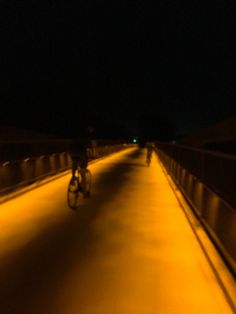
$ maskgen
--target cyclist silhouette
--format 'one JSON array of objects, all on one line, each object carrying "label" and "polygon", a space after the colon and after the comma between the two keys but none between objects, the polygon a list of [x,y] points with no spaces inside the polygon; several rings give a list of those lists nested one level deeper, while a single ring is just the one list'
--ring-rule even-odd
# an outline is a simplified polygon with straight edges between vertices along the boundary
[{"label": "cyclist silhouette", "polygon": [[83,189],[86,185],[86,171],[88,164],[89,159],[88,154],[88,149],[91,148],[91,135],[93,131],[93,127],[86,127],[86,128],[79,132],[77,136],[76,134],[72,139],[70,147],[70,153],[72,161],[72,175],[74,178],[77,169],[80,169],[81,173],[82,183]]},{"label": "cyclist silhouette", "polygon": [[150,165],[153,152],[153,150],[154,148],[152,143],[148,142],[146,146],[147,150],[146,158],[146,162],[148,166]]}]

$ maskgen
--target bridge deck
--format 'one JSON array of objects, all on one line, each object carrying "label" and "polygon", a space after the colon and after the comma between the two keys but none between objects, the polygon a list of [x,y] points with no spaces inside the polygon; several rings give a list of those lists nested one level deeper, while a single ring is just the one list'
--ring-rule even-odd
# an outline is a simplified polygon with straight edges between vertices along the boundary
[{"label": "bridge deck", "polygon": [[126,314],[208,313],[221,314],[232,313],[221,289],[156,158],[148,169],[145,165],[145,155],[143,150],[130,149],[104,159],[89,166],[93,176],[93,196],[89,199],[81,200],[81,208],[74,212],[68,208],[66,202],[66,192],[69,174],[0,205],[0,313],[23,314],[107,314],[113,313]]}]

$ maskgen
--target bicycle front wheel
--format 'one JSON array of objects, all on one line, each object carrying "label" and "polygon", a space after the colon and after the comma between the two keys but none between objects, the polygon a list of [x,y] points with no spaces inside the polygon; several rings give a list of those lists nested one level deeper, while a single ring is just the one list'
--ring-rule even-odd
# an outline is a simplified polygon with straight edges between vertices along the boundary
[{"label": "bicycle front wheel", "polygon": [[68,206],[72,209],[77,209],[79,205],[79,181],[77,177],[72,177],[69,183],[68,187],[67,196],[67,200]]}]

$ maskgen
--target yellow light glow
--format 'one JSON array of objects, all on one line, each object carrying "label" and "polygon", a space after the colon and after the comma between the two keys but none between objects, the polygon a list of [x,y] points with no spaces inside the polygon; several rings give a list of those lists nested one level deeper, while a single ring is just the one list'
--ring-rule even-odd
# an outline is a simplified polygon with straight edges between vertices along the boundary
[{"label": "yellow light glow", "polygon": [[[43,265],[43,270],[39,267],[35,270],[31,264],[20,266],[26,269],[30,280],[41,285],[21,285],[17,275],[12,285],[19,287],[16,300],[10,290],[12,312],[19,310],[20,295],[32,297],[37,313],[55,314],[59,308],[62,313],[112,314],[110,313],[136,314],[232,314],[217,281],[167,180],[154,155],[149,169],[145,165],[145,150],[129,149],[104,159],[89,166],[93,179],[92,199],[81,199],[81,208],[77,211],[73,211],[68,208],[66,201],[66,192],[71,173],[65,176],[0,205],[0,256],[1,266],[10,272],[12,268],[6,263],[14,264],[14,258],[25,249],[27,258],[23,258],[24,263],[34,261],[35,265]],[[29,302],[25,302],[25,307],[21,307],[22,313],[30,313],[28,306]],[[35,250],[29,252],[26,246],[32,242]],[[16,258],[14,272],[20,271],[18,262]],[[9,287],[9,282],[1,281],[1,287]],[[10,304],[5,305],[6,310]]]}]

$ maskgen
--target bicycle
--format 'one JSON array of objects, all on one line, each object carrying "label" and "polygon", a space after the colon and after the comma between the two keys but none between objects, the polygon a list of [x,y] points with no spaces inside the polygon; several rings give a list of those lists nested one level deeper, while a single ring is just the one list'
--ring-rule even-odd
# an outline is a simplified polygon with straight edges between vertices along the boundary
[{"label": "bicycle", "polygon": [[84,198],[90,197],[91,193],[91,180],[92,178],[90,170],[88,169],[85,170],[85,185],[82,179],[81,170],[82,169],[78,168],[74,175],[75,176],[72,176],[69,182],[67,193],[67,200],[68,206],[72,209],[78,209],[79,205],[79,196],[82,194]]}]

